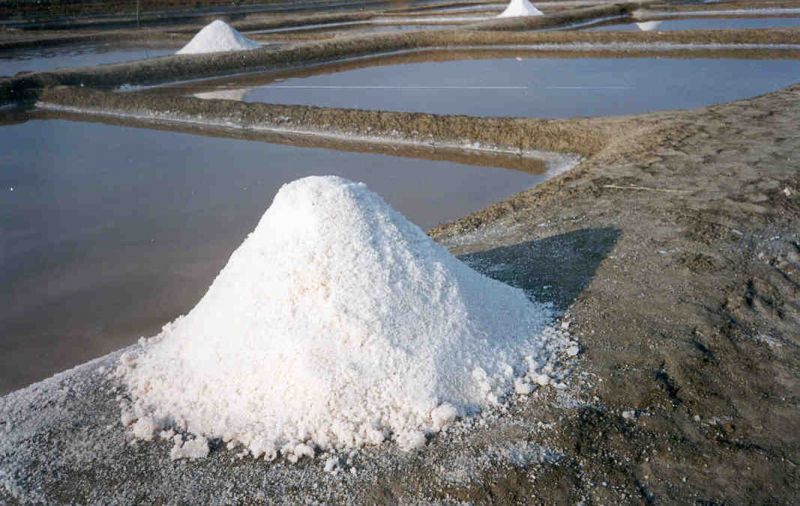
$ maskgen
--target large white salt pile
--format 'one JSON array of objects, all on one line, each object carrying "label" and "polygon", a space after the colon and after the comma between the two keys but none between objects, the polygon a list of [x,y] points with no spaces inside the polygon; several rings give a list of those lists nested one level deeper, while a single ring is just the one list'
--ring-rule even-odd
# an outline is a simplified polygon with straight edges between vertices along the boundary
[{"label": "large white salt pile", "polygon": [[497,403],[509,392],[528,393],[552,367],[553,350],[564,343],[548,325],[552,314],[547,307],[531,302],[522,291],[490,279],[468,268],[363,185],[335,177],[308,177],[283,186],[256,228],[238,248],[195,309],[164,328],[162,333],[122,357],[118,372],[132,399],[123,416],[142,439],[168,425],[194,434],[200,442],[212,437],[242,445],[254,455],[272,458],[281,452],[291,460],[322,450],[353,448],[392,439],[407,450],[425,444],[425,433],[436,432],[458,417]]},{"label": "large white salt pile", "polygon": [[511,17],[540,16],[544,14],[535,7],[527,0],[511,0],[505,10],[497,16],[498,18]]},{"label": "large white salt pile", "polygon": [[250,50],[260,48],[260,44],[244,36],[235,29],[223,21],[219,20],[215,20],[199,31],[186,46],[179,50],[176,54],[196,54],[233,51]]}]

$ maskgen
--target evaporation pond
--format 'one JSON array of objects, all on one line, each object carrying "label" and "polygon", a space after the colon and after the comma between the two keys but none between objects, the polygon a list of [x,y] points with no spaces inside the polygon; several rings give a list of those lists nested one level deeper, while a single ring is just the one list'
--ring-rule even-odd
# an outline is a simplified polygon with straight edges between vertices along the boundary
[{"label": "evaporation pond", "polygon": [[664,110],[694,108],[759,95],[800,81],[800,62],[793,60],[710,58],[681,59],[671,58],[546,58],[514,56],[488,59],[463,59],[440,61],[418,61],[381,65],[353,62],[332,67],[307,70],[299,76],[251,76],[188,84],[151,91],[214,98],[235,98],[251,102],[313,105],[317,106],[484,116],[509,116],[555,118],[622,115]]},{"label": "evaporation pond", "polygon": [[12,76],[19,72],[26,71],[36,72],[53,70],[61,68],[94,66],[102,64],[127,62],[171,54],[175,52],[175,49],[134,47],[128,46],[91,44],[35,49],[24,49],[0,51],[0,76]]},{"label": "evaporation pond", "polygon": [[695,18],[656,20],[651,21],[607,24],[585,28],[589,31],[669,31],[692,30],[724,30],[729,29],[733,30],[754,29],[785,28],[795,28],[800,27],[800,17],[741,18],[709,18]]},{"label": "evaporation pond", "polygon": [[134,342],[138,337],[155,335],[164,324],[193,307],[232,253],[255,226],[281,185],[304,176],[332,174],[363,182],[423,228],[460,217],[537,184],[547,176],[524,171],[370,153],[352,152],[63,120],[35,120],[0,128],[0,379],[0,394]]}]

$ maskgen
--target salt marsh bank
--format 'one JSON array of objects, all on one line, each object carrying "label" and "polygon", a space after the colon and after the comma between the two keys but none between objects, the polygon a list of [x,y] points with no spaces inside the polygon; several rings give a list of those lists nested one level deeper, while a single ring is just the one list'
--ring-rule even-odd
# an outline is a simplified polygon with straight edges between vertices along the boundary
[{"label": "salt marsh bank", "polygon": [[[799,491],[800,195],[798,168],[800,89],[792,75],[800,40],[795,30],[537,31],[616,17],[635,20],[687,11],[710,11],[709,6],[632,5],[544,2],[541,16],[466,21],[456,29],[337,36],[287,43],[247,31],[292,26],[296,21],[245,18],[235,22],[257,46],[241,52],[172,56],[130,63],[20,75],[0,82],[8,169],[0,172],[4,275],[16,290],[0,292],[3,327],[27,337],[0,340],[4,357],[22,364],[58,345],[73,362],[116,351],[0,397],[0,502],[45,503],[419,503],[792,503]],[[280,78],[292,84],[383,72],[382,60],[438,70],[497,61],[441,56],[443,47],[453,52],[502,51],[503,73],[526,61],[578,64],[585,57],[593,64],[573,76],[645,62],[654,66],[713,64],[755,65],[756,88],[695,102],[596,109],[597,99],[574,109],[477,109],[413,95],[394,108],[384,95],[327,103],[334,95],[259,96]],[[453,9],[499,14],[504,6],[458,5],[442,11],[356,13],[361,18],[453,16]],[[689,84],[702,91],[714,89],[712,76],[700,75]],[[368,187],[335,177],[296,178],[331,174],[367,181]],[[76,348],[57,341],[61,332],[72,332]],[[179,36],[182,48],[200,27],[193,27]],[[117,150],[91,143],[110,138]],[[174,39],[159,28],[153,38]]]}]

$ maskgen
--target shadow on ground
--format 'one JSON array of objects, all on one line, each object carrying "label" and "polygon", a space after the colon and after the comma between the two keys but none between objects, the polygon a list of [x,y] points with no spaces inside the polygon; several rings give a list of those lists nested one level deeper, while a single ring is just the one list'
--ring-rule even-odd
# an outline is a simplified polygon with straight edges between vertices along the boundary
[{"label": "shadow on ground", "polygon": [[599,265],[608,255],[616,243],[620,234],[618,229],[606,227],[578,230],[537,240],[461,256],[460,259],[487,276],[515,287],[521,288],[541,302],[550,302],[560,311],[566,310],[590,283]]}]

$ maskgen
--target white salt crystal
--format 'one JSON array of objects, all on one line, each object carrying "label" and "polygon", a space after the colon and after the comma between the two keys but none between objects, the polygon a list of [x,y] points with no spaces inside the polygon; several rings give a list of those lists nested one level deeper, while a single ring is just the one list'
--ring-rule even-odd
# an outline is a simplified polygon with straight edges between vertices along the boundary
[{"label": "white salt crystal", "polygon": [[328,458],[325,462],[324,467],[324,471],[328,473],[333,473],[339,470],[340,466],[339,465],[339,461],[338,457],[334,456]]},{"label": "white salt crystal", "polygon": [[121,422],[123,426],[128,427],[136,421],[136,417],[131,411],[127,410],[123,410],[120,417]]},{"label": "white salt crystal", "polygon": [[406,451],[411,451],[423,448],[426,442],[426,438],[424,433],[420,431],[410,431],[398,435],[397,442],[401,450]]},{"label": "white salt crystal", "polygon": [[456,418],[458,415],[458,410],[450,404],[444,403],[431,411],[432,425],[432,429],[437,432],[448,427]]},{"label": "white salt crystal", "polygon": [[207,439],[203,437],[196,437],[198,438],[190,439],[183,443],[176,442],[170,452],[170,457],[172,460],[185,459],[195,460],[196,459],[205,458],[209,453],[209,448]]},{"label": "white salt crystal", "polygon": [[153,439],[154,434],[159,428],[153,419],[149,417],[144,417],[137,420],[133,425],[132,429],[134,436],[138,439],[149,441]]},{"label": "white salt crystal", "polygon": [[298,458],[307,457],[314,459],[314,453],[314,449],[310,446],[302,443],[295,446],[293,452]]},{"label": "white salt crystal", "polygon": [[527,395],[533,392],[533,387],[530,383],[526,381],[521,378],[516,378],[514,388],[516,393],[520,395]]}]

